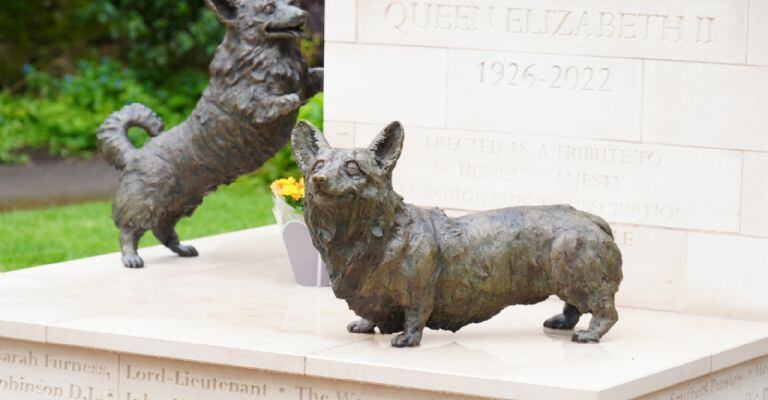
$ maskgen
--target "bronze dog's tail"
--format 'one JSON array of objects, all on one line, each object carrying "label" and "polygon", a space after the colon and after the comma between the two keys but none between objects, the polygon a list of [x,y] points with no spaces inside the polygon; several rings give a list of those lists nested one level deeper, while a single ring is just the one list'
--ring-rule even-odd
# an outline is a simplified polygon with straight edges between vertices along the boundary
[{"label": "bronze dog's tail", "polygon": [[127,135],[129,128],[138,127],[144,129],[152,138],[157,136],[164,131],[164,124],[160,117],[147,107],[138,103],[128,105],[109,116],[99,129],[97,136],[100,152],[109,163],[119,170],[123,170],[131,156],[137,150],[133,145]]}]

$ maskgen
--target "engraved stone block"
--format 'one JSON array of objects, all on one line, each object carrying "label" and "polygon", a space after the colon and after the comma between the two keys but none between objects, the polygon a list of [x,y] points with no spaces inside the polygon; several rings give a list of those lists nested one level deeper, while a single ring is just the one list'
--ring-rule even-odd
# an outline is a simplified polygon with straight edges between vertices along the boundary
[{"label": "engraved stone block", "polygon": [[765,250],[768,246],[768,239],[743,237],[744,236],[698,233],[688,233],[688,243],[685,272],[685,311],[702,314],[713,314],[737,318],[768,319],[768,298],[765,294],[765,289],[768,284],[768,275],[764,274],[768,266],[768,260],[765,256]]},{"label": "engraved stone block", "polygon": [[617,304],[622,306],[671,311],[682,311],[683,305],[683,267],[685,263],[686,234],[682,231],[650,228],[618,224],[613,226],[615,239],[621,249],[624,261],[623,268],[624,279],[620,290],[617,295]]},{"label": "engraved stone block", "polygon": [[[481,210],[523,205],[569,203],[576,207],[599,214],[613,222],[677,228],[737,232],[739,228],[741,158],[739,152],[590,140],[545,138],[534,136],[433,129],[411,127],[407,129],[405,150],[394,178],[395,188],[412,203],[467,210]],[[356,125],[357,143],[367,143],[381,127],[374,125]]]},{"label": "engraved stone block", "polygon": [[760,400],[768,398],[768,357],[764,357],[705,376],[644,397],[639,400],[695,399],[700,400],[743,399],[751,399]]},{"label": "engraved stone block", "polygon": [[643,131],[643,141],[691,146],[768,151],[768,82],[768,68],[709,64],[692,65],[688,63],[645,61],[645,85]]},{"label": "engraved stone block", "polygon": [[742,226],[741,233],[749,235],[768,237],[768,154],[762,153],[744,152],[744,168],[742,202]]},{"label": "engraved stone block", "polygon": [[619,1],[583,0],[578,2],[525,0],[436,0],[426,1],[404,0],[361,0],[358,4],[360,29],[358,38],[361,42],[429,46],[571,54],[737,63],[746,61],[747,19],[748,0],[669,0]]},{"label": "engraved stone block", "polygon": [[347,382],[296,375],[276,374],[264,371],[250,370],[136,356],[122,355],[120,362],[120,400],[173,400],[177,399],[194,400],[224,399],[229,400],[250,399],[301,400],[384,400],[388,399],[427,400],[436,400],[440,399],[455,400],[467,399],[467,397],[424,392],[417,390],[404,390],[396,388]]},{"label": "engraved stone block", "polygon": [[48,399],[103,400],[113,400],[118,398],[118,358],[116,354],[101,352],[92,352],[88,350],[4,339],[0,338],[0,398],[8,400]]},{"label": "engraved stone block", "polygon": [[583,57],[451,50],[449,57],[448,98],[448,128],[476,129],[560,136],[599,138],[632,141],[639,141],[642,99],[642,62],[638,60],[622,60]]},{"label": "engraved stone block", "polygon": [[396,118],[408,125],[423,126],[444,126],[445,122],[446,75],[447,65],[447,50],[328,43],[325,48],[326,54],[325,77],[326,87],[325,98],[326,102],[325,117],[332,121],[383,123],[389,123]]},{"label": "engraved stone block", "polygon": [[334,0],[325,3],[325,40],[336,42],[354,42],[356,39],[357,0]]},{"label": "engraved stone block", "polygon": [[350,148],[354,147],[354,124],[350,123],[327,121],[324,122],[324,132],[325,136],[334,147]]},{"label": "engraved stone block", "polygon": [[749,25],[750,29],[749,42],[749,64],[764,65],[768,66],[768,2],[760,0],[752,0],[750,3],[750,14]]}]

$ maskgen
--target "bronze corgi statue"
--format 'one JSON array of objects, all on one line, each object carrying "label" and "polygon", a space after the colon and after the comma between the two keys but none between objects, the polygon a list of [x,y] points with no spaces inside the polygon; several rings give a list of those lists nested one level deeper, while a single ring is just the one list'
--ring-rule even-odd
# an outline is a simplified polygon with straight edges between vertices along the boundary
[{"label": "bronze corgi statue", "polygon": [[[301,104],[322,89],[323,74],[321,69],[308,70],[300,52],[299,39],[308,15],[297,6],[298,0],[204,0],[227,28],[226,38],[220,46],[210,67],[211,77],[209,85],[189,118],[177,127],[165,132],[163,123],[155,113],[140,104],[129,105],[109,117],[98,132],[100,150],[109,163],[123,172],[113,206],[113,218],[119,230],[123,264],[130,268],[140,268],[145,264],[137,253],[138,242],[146,231],[151,230],[161,243],[182,257],[198,256],[197,250],[180,242],[174,227],[182,217],[190,216],[208,193],[223,184],[229,184],[241,175],[256,170],[288,142]],[[135,148],[125,134],[131,126],[146,129],[151,138],[141,149]]]},{"label": "bronze corgi statue", "polygon": [[548,319],[543,325],[553,329],[573,329],[584,312],[593,314],[588,330],[574,332],[572,339],[577,342],[598,342],[619,319],[613,300],[622,279],[622,258],[609,226],[603,219],[566,205],[510,208],[450,218],[440,209],[423,209],[405,203],[392,187],[392,173],[402,149],[404,133],[400,123],[393,123],[377,136],[368,148],[346,149],[331,148],[320,131],[306,123],[300,123],[293,132],[292,141],[294,155],[306,177],[305,219],[314,243],[328,267],[334,291],[362,319],[349,325],[349,332],[372,333],[376,327],[384,334],[402,332],[391,340],[395,347],[419,346],[424,327],[456,331],[469,324],[485,321],[510,305],[539,303],[554,294],[566,303],[563,313]]}]

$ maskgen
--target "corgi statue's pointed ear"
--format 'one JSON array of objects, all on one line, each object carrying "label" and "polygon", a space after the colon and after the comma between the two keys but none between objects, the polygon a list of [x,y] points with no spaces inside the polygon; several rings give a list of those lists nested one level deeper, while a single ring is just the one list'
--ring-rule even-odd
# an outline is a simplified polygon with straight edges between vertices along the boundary
[{"label": "corgi statue's pointed ear", "polygon": [[400,157],[404,140],[404,129],[400,122],[397,121],[392,123],[374,138],[368,149],[374,153],[378,166],[389,174],[391,173]]},{"label": "corgi statue's pointed ear", "polygon": [[219,19],[223,24],[228,25],[234,22],[237,18],[237,7],[236,0],[205,0],[206,5],[216,14]]},{"label": "corgi statue's pointed ear", "polygon": [[293,131],[291,139],[292,149],[293,154],[296,161],[305,176],[308,174],[317,155],[321,150],[331,148],[326,140],[322,132],[306,121],[301,121],[296,126]]}]

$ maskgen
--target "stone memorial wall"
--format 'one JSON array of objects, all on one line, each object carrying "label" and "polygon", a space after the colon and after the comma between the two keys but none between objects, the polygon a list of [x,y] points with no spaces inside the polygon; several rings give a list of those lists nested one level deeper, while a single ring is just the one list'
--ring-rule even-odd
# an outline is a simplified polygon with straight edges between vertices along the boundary
[{"label": "stone memorial wall", "polygon": [[768,0],[577,0],[335,0],[327,3],[326,88],[326,132],[335,146],[365,146],[380,128],[395,119],[406,125],[406,148],[395,175],[395,187],[411,204],[440,206],[459,213],[517,205],[565,203],[602,215],[613,224],[625,255],[625,282],[619,297],[620,305],[742,318],[768,320],[767,259],[763,254],[768,241]]}]

